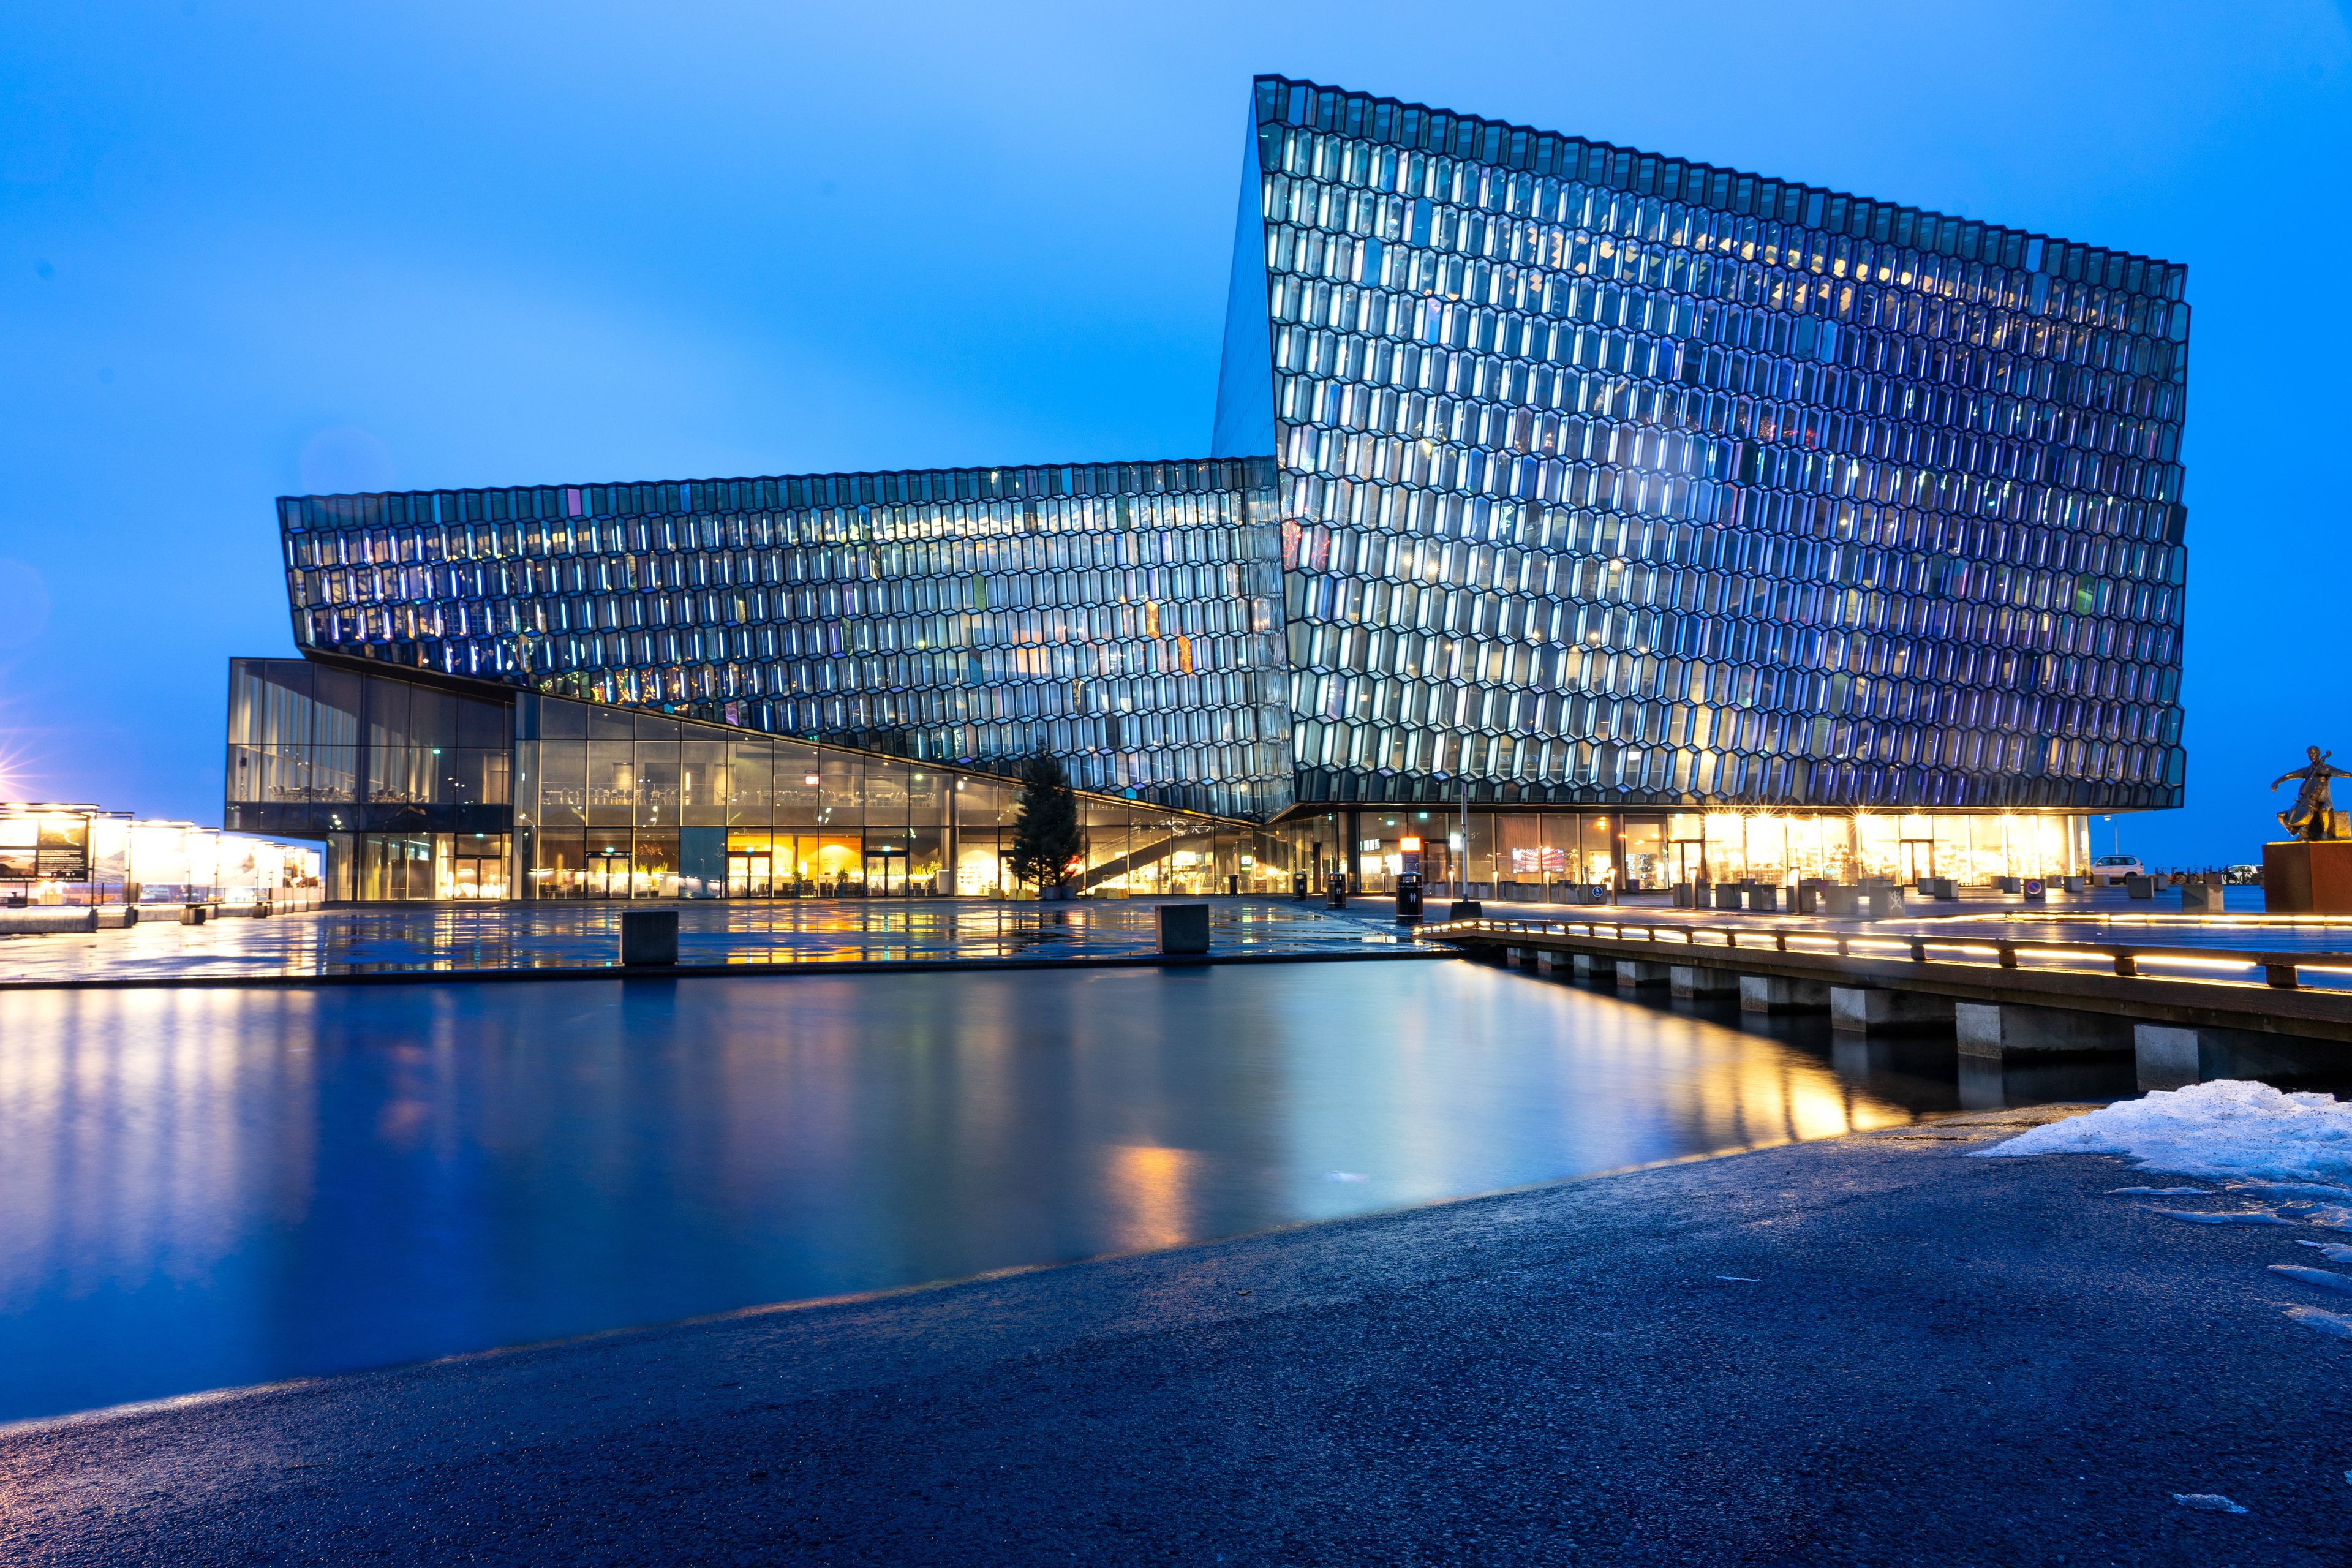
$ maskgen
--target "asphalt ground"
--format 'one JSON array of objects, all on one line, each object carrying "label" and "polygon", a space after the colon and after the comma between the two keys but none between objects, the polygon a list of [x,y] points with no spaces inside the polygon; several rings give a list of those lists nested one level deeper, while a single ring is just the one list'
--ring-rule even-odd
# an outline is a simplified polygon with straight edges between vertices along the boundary
[{"label": "asphalt ground", "polygon": [[[2319,1260],[2288,1228],[2183,1225],[2108,1188],[2148,1181],[2107,1158],[1963,1159],[2046,1110],[1982,1115],[1153,1254],[48,1423],[0,1432],[0,1561],[14,1564],[493,1563],[2346,1563],[2352,1545],[2352,1346],[2288,1319],[2290,1305],[2352,1306],[2265,1272],[2265,1264]],[[2173,1494],[2225,1494],[2246,1512],[2199,1511]]]}]

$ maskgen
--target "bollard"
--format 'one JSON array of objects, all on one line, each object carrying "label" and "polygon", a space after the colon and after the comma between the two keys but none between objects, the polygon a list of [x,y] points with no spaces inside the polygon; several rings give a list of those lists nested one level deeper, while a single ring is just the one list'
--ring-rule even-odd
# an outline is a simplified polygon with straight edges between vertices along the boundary
[{"label": "bollard", "polygon": [[1160,904],[1157,910],[1160,951],[1164,954],[1206,954],[1210,945],[1210,908],[1206,903]]},{"label": "bollard", "polygon": [[676,910],[625,910],[621,917],[621,963],[625,966],[675,966],[678,960],[678,915]]}]

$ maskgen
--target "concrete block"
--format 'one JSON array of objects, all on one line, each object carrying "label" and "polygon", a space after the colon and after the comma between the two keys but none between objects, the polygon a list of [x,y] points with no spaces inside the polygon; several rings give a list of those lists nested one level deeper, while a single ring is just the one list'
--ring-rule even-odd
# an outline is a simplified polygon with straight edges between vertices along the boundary
[{"label": "concrete block", "polygon": [[2183,911],[2192,913],[2221,913],[2224,910],[2224,888],[2221,882],[2199,879],[2184,883],[2181,888]]},{"label": "concrete block", "polygon": [[1210,906],[1205,903],[1159,904],[1157,913],[1160,951],[1164,954],[1199,954],[1208,952],[1210,944]]},{"label": "concrete block", "polygon": [[1763,1014],[1826,1012],[1830,1005],[1830,984],[1823,981],[1744,974],[1739,981],[1739,995],[1742,1011]]},{"label": "concrete block", "polygon": [[1952,1025],[1955,1005],[1948,998],[1879,988],[1833,985],[1830,987],[1829,1003],[1832,1029],[1862,1033],[1939,1031]]},{"label": "concrete block", "polygon": [[98,910],[91,907],[59,905],[31,905],[0,910],[0,931],[25,933],[66,933],[89,931],[99,929]]},{"label": "concrete block", "polygon": [[1676,997],[1698,999],[1730,997],[1739,994],[1739,978],[1735,973],[1703,966],[1676,964],[1670,966],[1670,993]]},{"label": "concrete block", "polygon": [[2142,1090],[2174,1089],[2200,1081],[2199,1030],[2192,1028],[2139,1023],[2134,1026],[2134,1047],[2137,1087]]},{"label": "concrete block", "polygon": [[2133,1026],[2129,1020],[2110,1016],[2053,1008],[2002,1004],[1958,1003],[1953,1005],[1954,1027],[1960,1055],[1996,1058],[2030,1054],[2086,1054],[2126,1053],[2133,1050]]},{"label": "concrete block", "polygon": [[668,966],[678,963],[678,912],[673,910],[624,910],[621,919],[621,961],[624,965]]},{"label": "concrete block", "polygon": [[1663,963],[1620,959],[1615,962],[1616,984],[1622,987],[1654,987],[1669,985],[1671,982],[1671,966]]},{"label": "concrete block", "polygon": [[1578,978],[1591,980],[1603,980],[1613,984],[1616,978],[1616,961],[1607,956],[1585,952],[1577,952],[1572,955],[1572,971]]}]

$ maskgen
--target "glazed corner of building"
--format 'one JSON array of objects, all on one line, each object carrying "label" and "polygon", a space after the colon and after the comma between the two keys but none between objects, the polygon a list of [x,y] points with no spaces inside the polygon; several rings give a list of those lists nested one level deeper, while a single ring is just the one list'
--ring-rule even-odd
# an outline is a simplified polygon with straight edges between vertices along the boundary
[{"label": "glazed corner of building", "polygon": [[280,499],[296,645],[317,664],[445,686],[526,691],[985,773],[1050,749],[1097,795],[1247,824],[1342,807],[1475,801],[1488,808],[2074,814],[2177,806],[2185,783],[2178,696],[2185,519],[2179,453],[2189,323],[2181,267],[2047,237],[1278,76],[1255,79],[1210,458]]}]

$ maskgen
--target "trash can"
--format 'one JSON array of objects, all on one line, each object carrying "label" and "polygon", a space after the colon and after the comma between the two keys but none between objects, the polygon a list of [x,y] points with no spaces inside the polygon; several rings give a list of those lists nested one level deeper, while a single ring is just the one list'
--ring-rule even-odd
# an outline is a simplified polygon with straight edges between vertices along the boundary
[{"label": "trash can", "polygon": [[1238,875],[1228,874],[1228,896],[1239,896],[1239,879]]},{"label": "trash can", "polygon": [[1398,923],[1417,924],[1423,920],[1423,891],[1420,876],[1406,873],[1399,875],[1396,884],[1394,919]]},{"label": "trash can", "polygon": [[1309,876],[1304,872],[1297,872],[1293,874],[1292,884],[1293,899],[1297,901],[1307,901],[1309,897]]},{"label": "trash can", "polygon": [[625,910],[621,920],[621,963],[625,966],[675,966],[677,962],[678,913],[676,910]]},{"label": "trash can", "polygon": [[1325,903],[1328,910],[1344,910],[1347,906],[1348,889],[1346,877],[1342,876],[1332,876],[1327,880]]}]

